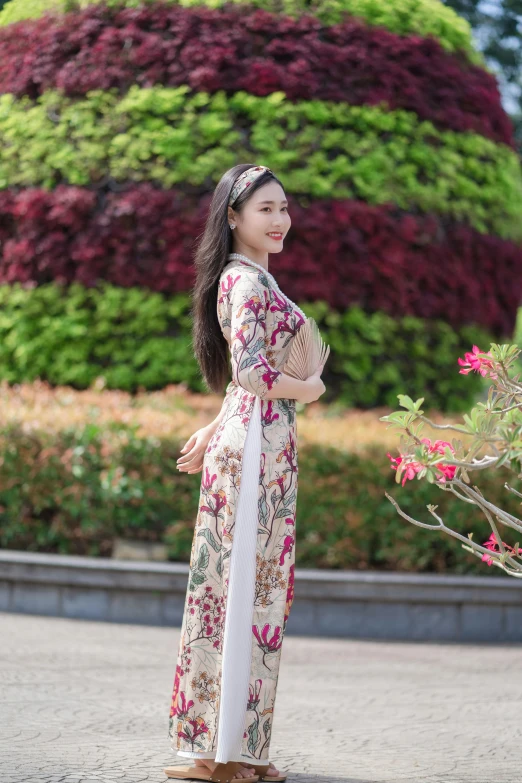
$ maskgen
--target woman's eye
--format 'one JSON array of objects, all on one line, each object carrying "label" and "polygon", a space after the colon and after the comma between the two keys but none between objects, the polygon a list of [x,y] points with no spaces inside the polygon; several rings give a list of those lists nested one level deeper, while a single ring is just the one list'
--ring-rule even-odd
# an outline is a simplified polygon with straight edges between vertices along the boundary
[{"label": "woman's eye", "polygon": [[[281,208],[287,211],[289,209],[286,207]],[[264,209],[263,207],[263,211],[265,209],[270,209],[269,207],[265,207]]]}]

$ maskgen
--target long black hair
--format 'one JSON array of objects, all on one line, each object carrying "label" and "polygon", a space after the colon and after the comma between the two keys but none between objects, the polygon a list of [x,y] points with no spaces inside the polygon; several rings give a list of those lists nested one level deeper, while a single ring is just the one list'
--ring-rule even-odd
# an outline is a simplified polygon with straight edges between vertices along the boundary
[{"label": "long black hair", "polygon": [[[237,164],[225,172],[214,190],[204,230],[197,244],[194,257],[196,280],[193,290],[191,310],[193,350],[199,365],[204,382],[209,390],[216,393],[223,393],[227,381],[229,369],[229,355],[228,346],[221,330],[217,315],[217,304],[219,277],[223,269],[228,264],[228,254],[233,251],[233,232],[229,225],[228,212],[228,201],[234,184],[239,175],[256,164]],[[265,171],[247,188],[243,190],[231,206],[235,211],[240,213],[244,205],[256,190],[270,181],[274,180],[283,186],[279,179],[270,171]]]}]

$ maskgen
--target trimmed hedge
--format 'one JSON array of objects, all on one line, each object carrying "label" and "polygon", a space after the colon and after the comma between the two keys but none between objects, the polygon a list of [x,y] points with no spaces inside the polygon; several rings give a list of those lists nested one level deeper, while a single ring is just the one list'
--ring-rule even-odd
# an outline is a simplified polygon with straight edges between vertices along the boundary
[{"label": "trimmed hedge", "polygon": [[[109,557],[114,537],[122,536],[167,543],[170,559],[188,562],[201,478],[201,474],[187,475],[175,470],[181,442],[173,439],[137,438],[132,427],[122,425],[103,431],[93,421],[83,428],[52,433],[26,432],[17,424],[0,430],[0,548]],[[385,454],[377,447],[360,456],[314,445],[299,447],[300,480],[298,493],[296,565],[300,567],[478,574],[494,577],[499,573],[461,550],[460,543],[438,531],[428,532],[403,520],[383,494],[387,490],[412,517],[429,522],[433,521],[425,506],[433,502],[448,526],[466,535],[473,531],[475,541],[484,542],[491,532],[488,522],[478,516],[475,510],[426,482],[413,482],[405,489],[394,483],[395,475]],[[506,480],[517,486],[515,477],[504,468],[480,476],[480,488],[490,501],[517,515],[519,500],[502,487]]]},{"label": "trimmed hedge", "polygon": [[46,92],[34,102],[7,95],[0,96],[0,187],[39,185],[49,189],[63,182],[84,185],[110,177],[121,182],[152,180],[168,188],[181,183],[206,187],[238,159],[258,160],[279,173],[288,191],[318,198],[360,198],[370,203],[392,203],[403,209],[433,211],[469,223],[479,231],[522,241],[522,176],[520,160],[512,149],[470,132],[439,131],[431,124],[404,110],[387,111],[383,108],[332,103],[318,100],[289,103],[280,91],[263,98],[240,91],[228,97],[224,92],[192,94],[188,86],[143,88],[133,86],[123,99],[111,92],[93,91],[86,99],[72,100],[55,91]]},{"label": "trimmed hedge", "polygon": [[89,91],[115,89],[124,94],[132,84],[147,86],[158,84],[173,87],[185,84],[195,91],[215,92],[221,89],[229,94],[241,90],[260,97],[283,89],[289,101],[317,99],[338,102],[348,99],[351,105],[386,103],[389,108],[410,110],[442,129],[472,131],[514,147],[513,126],[503,109],[495,77],[478,67],[469,65],[462,57],[448,54],[436,40],[413,36],[402,38],[381,28],[373,28],[355,20],[327,28],[311,15],[297,20],[268,13],[248,4],[213,10],[201,5],[187,9],[177,5],[156,4],[137,9],[93,5],[83,11],[54,18],[50,16],[19,26],[15,37],[10,29],[0,29],[0,92],[35,98],[50,89],[60,89],[69,97],[85,96]]},{"label": "trimmed hedge", "polygon": [[[292,228],[285,243],[285,251],[271,261],[271,269],[283,290],[295,301],[323,300],[340,313],[356,303],[369,312],[380,311],[399,318],[409,314],[424,319],[443,319],[455,329],[470,323],[481,325],[495,336],[512,334],[522,296],[522,277],[520,273],[520,247],[509,241],[489,236],[433,215],[416,216],[383,206],[372,206],[362,202],[323,200],[307,205],[289,195]],[[51,191],[30,188],[17,193],[12,189],[0,192],[0,283],[22,283],[35,286],[54,281],[92,286],[102,279],[122,287],[140,286],[170,295],[191,290],[194,280],[191,261],[194,238],[203,228],[210,196],[198,197],[178,188],[166,192],[144,182],[116,194],[106,185],[96,191],[62,185]]]},{"label": "trimmed hedge", "polygon": [[[253,0],[252,5],[273,13],[278,13],[293,17],[312,15],[326,25],[338,24],[350,17],[359,18],[368,24],[378,26],[400,35],[414,35],[435,37],[448,52],[463,51],[471,62],[484,64],[482,55],[477,52],[473,44],[471,28],[467,21],[459,16],[450,8],[435,0]],[[93,0],[84,0],[78,3],[73,0],[11,0],[0,13],[0,26],[8,25],[24,19],[40,17],[50,11],[57,13],[74,12],[93,4]],[[211,8],[227,8],[237,4],[242,5],[242,0],[235,0],[231,3],[226,0],[183,0],[178,4],[184,7],[205,5]],[[141,7],[144,3],[140,0],[126,0],[127,7]],[[108,0],[108,6],[121,6],[121,0]],[[146,0],[146,4],[156,4],[158,0]]]},{"label": "trimmed hedge", "polygon": [[[77,283],[63,289],[53,283],[26,290],[19,285],[0,287],[0,377],[11,383],[43,379],[55,385],[68,384],[78,389],[87,388],[100,376],[104,376],[106,388],[136,392],[139,388],[158,389],[168,384],[184,382],[194,391],[204,391],[191,343],[189,297],[183,293],[170,298],[140,289],[122,289],[103,282],[99,287],[85,288]],[[357,306],[338,314],[321,302],[303,306],[307,314],[315,318],[331,351],[323,376],[327,389],[325,401],[335,400],[349,407],[370,408],[379,405],[396,406],[397,395],[403,391],[406,377],[411,396],[427,396],[434,407],[451,411],[466,411],[482,386],[480,377],[465,377],[455,370],[456,359],[475,342],[487,346],[491,341],[489,334],[472,325],[455,332],[443,321],[425,321],[411,317],[396,319],[382,313],[366,314]]]},{"label": "trimmed hedge", "polygon": [[[11,25],[0,37],[0,85],[13,91],[0,97],[0,282],[24,282],[31,290],[6,288],[0,324],[6,339],[0,349],[0,378],[38,371],[63,383],[88,385],[102,372],[112,388],[155,388],[176,379],[198,386],[200,379],[190,354],[187,299],[192,279],[192,242],[201,233],[211,192],[225,170],[245,159],[269,165],[281,178],[292,204],[293,230],[277,277],[290,296],[320,314],[326,338],[335,346],[329,388],[345,404],[393,404],[403,385],[429,393],[439,407],[466,406],[472,387],[463,391],[446,366],[434,366],[433,355],[510,335],[522,293],[522,172],[496,86],[472,46],[469,25],[436,0],[257,0],[249,4],[208,1],[91,4],[66,1],[38,22]],[[21,14],[42,14],[44,6],[13,0],[0,16],[5,24]],[[78,287],[39,293],[50,282]],[[284,68],[287,92],[280,91]]]}]

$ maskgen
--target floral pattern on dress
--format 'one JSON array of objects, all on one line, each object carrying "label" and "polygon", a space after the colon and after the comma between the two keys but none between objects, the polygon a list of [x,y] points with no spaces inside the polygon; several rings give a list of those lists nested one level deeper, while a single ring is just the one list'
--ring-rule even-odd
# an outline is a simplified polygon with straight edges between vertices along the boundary
[{"label": "floral pattern on dress", "polygon": [[295,400],[286,398],[266,399],[266,394],[279,382],[294,337],[305,320],[288,299],[274,290],[263,272],[239,260],[226,265],[220,276],[217,303],[218,320],[230,350],[232,380],[226,388],[223,416],[207,447],[204,457],[199,503],[191,551],[188,582],[169,718],[169,735],[173,749],[205,752],[216,751],[222,666],[223,640],[231,553],[234,539],[235,517],[241,478],[244,443],[256,396],[261,397],[261,452],[258,495],[258,528],[256,548],[256,578],[252,628],[252,656],[242,753],[258,761],[268,760],[283,638],[294,595],[295,540],[298,463]]}]

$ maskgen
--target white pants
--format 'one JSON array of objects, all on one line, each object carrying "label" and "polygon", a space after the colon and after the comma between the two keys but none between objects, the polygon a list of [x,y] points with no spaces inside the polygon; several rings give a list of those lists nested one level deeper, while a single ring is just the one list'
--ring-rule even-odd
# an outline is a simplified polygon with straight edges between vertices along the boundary
[{"label": "white pants", "polygon": [[241,753],[246,720],[252,652],[252,626],[255,592],[259,478],[261,457],[261,398],[256,395],[244,445],[239,496],[237,502],[232,551],[230,560],[229,579],[223,642],[222,675],[217,740],[217,751],[203,752],[177,750],[178,755],[186,757],[214,759],[218,762],[239,761],[267,764],[268,760],[259,760]]}]

